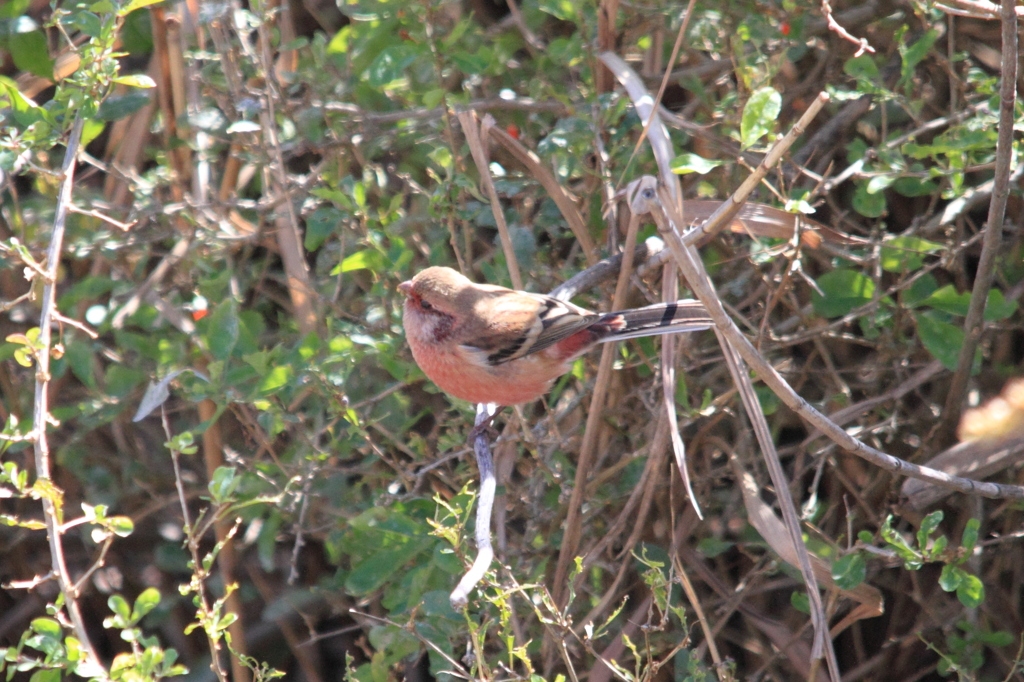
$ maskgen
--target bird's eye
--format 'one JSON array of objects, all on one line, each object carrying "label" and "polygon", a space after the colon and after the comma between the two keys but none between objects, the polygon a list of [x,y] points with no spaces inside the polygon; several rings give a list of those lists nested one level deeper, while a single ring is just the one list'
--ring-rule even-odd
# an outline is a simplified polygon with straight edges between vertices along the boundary
[{"label": "bird's eye", "polygon": [[420,301],[420,305],[423,310],[432,310],[435,308],[429,303],[421,299]]}]

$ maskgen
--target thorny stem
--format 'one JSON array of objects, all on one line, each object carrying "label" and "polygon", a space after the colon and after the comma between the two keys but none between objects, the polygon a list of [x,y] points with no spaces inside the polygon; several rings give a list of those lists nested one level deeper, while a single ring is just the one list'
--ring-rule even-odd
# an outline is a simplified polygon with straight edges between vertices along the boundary
[{"label": "thorny stem", "polygon": [[[51,463],[46,427],[50,418],[48,402],[51,332],[55,311],[55,285],[73,184],[76,161],[85,120],[77,115],[73,125],[61,171],[61,184],[57,199],[53,229],[47,254],[46,269],[41,308],[39,346],[36,356],[37,367],[36,374],[33,421],[35,467],[38,481],[48,481],[51,477]],[[61,522],[63,511],[60,492],[53,488],[53,494],[41,497],[50,548],[52,565],[65,600],[65,608],[87,660],[88,672],[80,666],[80,673],[105,679],[110,679],[90,641],[77,599],[78,593],[67,567],[62,541]]]}]

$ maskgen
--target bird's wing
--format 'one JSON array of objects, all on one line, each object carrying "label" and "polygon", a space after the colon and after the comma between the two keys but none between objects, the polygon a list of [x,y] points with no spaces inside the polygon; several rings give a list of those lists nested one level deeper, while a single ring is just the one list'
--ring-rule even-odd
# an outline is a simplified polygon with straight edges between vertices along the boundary
[{"label": "bird's wing", "polygon": [[490,365],[499,365],[545,349],[594,323],[600,317],[572,304],[539,294],[504,290],[493,292],[488,303],[491,314],[488,319],[499,321],[491,324],[481,333],[474,335],[472,344],[462,344],[461,349],[476,361]]}]

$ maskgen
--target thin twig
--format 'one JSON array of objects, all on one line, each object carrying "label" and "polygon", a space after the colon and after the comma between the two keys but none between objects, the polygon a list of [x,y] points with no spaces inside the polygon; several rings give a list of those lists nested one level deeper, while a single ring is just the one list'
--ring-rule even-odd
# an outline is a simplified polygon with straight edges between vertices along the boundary
[{"label": "thin twig", "polygon": [[496,488],[496,480],[490,446],[485,426],[495,414],[497,407],[493,404],[479,404],[477,408],[477,414],[475,422],[474,450],[480,475],[480,491],[478,496],[475,535],[477,547],[477,555],[471,566],[450,595],[450,601],[453,609],[459,610],[466,606],[469,595],[486,573],[494,557],[494,553],[490,536],[490,522]]},{"label": "thin twig", "polygon": [[479,126],[474,114],[467,112],[459,112],[458,117],[475,163],[476,163],[481,182],[490,201],[491,207],[496,223],[512,283],[515,289],[524,289],[523,282],[509,231],[490,171],[487,155],[482,143]]}]

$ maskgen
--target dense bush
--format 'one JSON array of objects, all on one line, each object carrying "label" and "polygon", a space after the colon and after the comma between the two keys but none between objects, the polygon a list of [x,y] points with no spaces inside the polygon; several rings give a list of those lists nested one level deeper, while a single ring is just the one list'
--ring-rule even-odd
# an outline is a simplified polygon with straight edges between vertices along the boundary
[{"label": "dense bush", "polygon": [[[753,196],[856,238],[824,241],[726,232],[700,250],[726,308],[762,354],[806,400],[871,447],[920,464],[943,452],[954,473],[1015,484],[1014,459],[1024,448],[1013,408],[979,433],[1006,437],[954,446],[959,411],[997,395],[1024,365],[1023,270],[1019,165],[1013,168],[1007,223],[988,263],[982,249],[994,185],[1001,64],[998,9],[976,6],[967,18],[908,1],[835,4],[835,20],[874,50],[831,32],[818,4],[748,2],[695,5],[676,64],[667,64],[686,8],[680,3],[554,2],[349,2],[335,5],[161,5],[143,0],[56,4],[11,0],[0,4],[0,340],[0,418],[4,419],[0,641],[15,679],[56,680],[68,669],[96,678],[267,678],[282,670],[288,679],[495,678],[828,679],[824,664],[812,662],[804,582],[750,515],[758,495],[744,497],[743,470],[774,496],[714,333],[695,333],[683,341],[675,403],[703,521],[698,521],[675,469],[661,395],[657,340],[641,339],[619,345],[604,405],[591,405],[598,354],[583,357],[542,402],[504,411],[497,421],[496,563],[464,612],[453,611],[448,596],[472,558],[476,469],[468,446],[473,407],[441,395],[414,364],[403,337],[398,284],[429,264],[454,266],[478,281],[512,286],[512,253],[528,290],[544,292],[623,246],[629,211],[614,193],[657,168],[633,105],[597,57],[605,49],[626,58],[653,96],[671,68],[662,99],[685,198],[726,198],[823,90],[832,99]],[[843,679],[1010,679],[1021,666],[1020,500],[934,495],[843,451],[809,427],[765,385],[755,385],[803,518],[806,544],[834,578],[825,598]],[[533,165],[492,143],[488,168],[508,227],[505,245],[462,126],[468,112],[493,116],[497,128],[540,157]],[[582,217],[583,238],[571,229],[537,167],[546,168]],[[630,304],[660,300],[660,267],[634,276]],[[574,299],[596,310],[610,306],[610,283]],[[987,300],[980,337],[964,322],[980,297]],[[584,472],[575,465],[586,437],[595,454]],[[79,151],[74,176],[61,170],[65,150]]]}]

